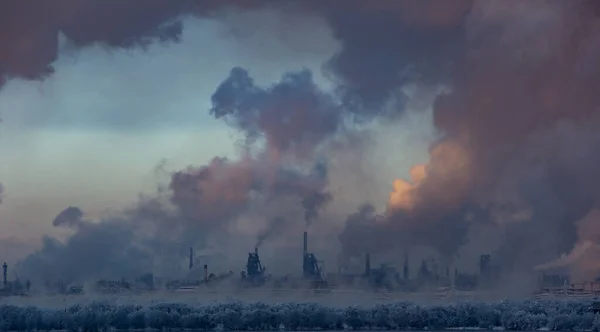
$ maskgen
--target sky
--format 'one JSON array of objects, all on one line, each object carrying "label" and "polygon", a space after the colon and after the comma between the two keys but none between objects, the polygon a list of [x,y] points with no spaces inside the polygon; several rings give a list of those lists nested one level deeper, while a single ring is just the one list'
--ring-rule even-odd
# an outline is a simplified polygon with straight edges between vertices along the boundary
[{"label": "sky", "polygon": [[[11,239],[6,247],[12,261],[39,246],[43,234],[65,238],[70,232],[52,226],[52,219],[66,206],[79,206],[91,219],[124,208],[134,203],[140,193],[152,193],[166,178],[168,172],[194,165],[203,165],[216,156],[236,157],[236,143],[242,138],[237,131],[209,115],[210,97],[218,85],[235,65],[248,69],[259,84],[267,85],[277,81],[284,72],[306,68],[313,72],[317,83],[325,89],[331,89],[331,81],[323,75],[321,67],[340,48],[326,22],[317,17],[294,20],[266,10],[258,12],[242,13],[224,20],[185,18],[180,43],[154,41],[144,49],[111,49],[99,43],[78,49],[73,47],[64,35],[60,35],[58,58],[52,64],[54,74],[42,80],[11,78],[0,90],[0,112],[3,122],[0,128],[0,178],[6,190],[0,210],[0,238]],[[386,141],[385,137],[397,136],[402,127],[381,126],[378,131],[380,136],[380,148],[375,150],[392,165],[396,157],[388,155],[386,149],[414,149],[406,144],[411,141],[419,146],[412,154],[425,159],[428,139],[423,130],[415,129],[413,125],[432,131],[429,114],[415,114],[406,123],[406,128],[413,127],[404,140]],[[391,188],[389,181],[382,179],[379,189],[371,195],[384,198]],[[391,178],[399,171],[391,167],[386,174]],[[255,25],[249,30],[242,24],[245,20]],[[285,34],[301,35],[306,37],[287,39]],[[240,24],[225,24],[229,20],[235,20]],[[413,161],[406,158],[407,166]]]}]

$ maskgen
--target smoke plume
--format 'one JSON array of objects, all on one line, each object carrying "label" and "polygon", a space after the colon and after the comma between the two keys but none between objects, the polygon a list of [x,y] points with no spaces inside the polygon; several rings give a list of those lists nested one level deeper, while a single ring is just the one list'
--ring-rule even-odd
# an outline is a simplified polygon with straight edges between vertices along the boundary
[{"label": "smoke plume", "polygon": [[332,194],[316,192],[306,197],[302,200],[302,204],[305,210],[305,216],[306,226],[309,227],[312,221],[318,217],[319,210],[322,208],[332,200]]},{"label": "smoke plume", "polygon": [[[413,169],[411,181],[396,180],[385,215],[378,223],[372,218],[368,223],[382,234],[392,234],[413,244],[428,244],[443,254],[453,256],[467,240],[467,234],[473,223],[484,223],[496,228],[503,240],[497,251],[499,260],[514,267],[528,267],[571,250],[581,237],[577,235],[577,221],[599,204],[598,187],[593,185],[599,176],[600,152],[598,148],[600,68],[596,59],[599,51],[600,29],[597,3],[590,1],[529,1],[472,1],[470,7],[448,25],[434,25],[447,31],[457,31],[463,43],[449,57],[453,59],[449,92],[439,96],[434,105],[434,123],[444,138],[432,146],[430,161]],[[349,223],[340,240],[351,247],[364,230]],[[473,218],[474,211],[482,208],[491,210],[488,218]],[[508,208],[514,212],[512,217],[501,219],[494,217]],[[530,216],[525,222],[515,217],[525,211]]]},{"label": "smoke plume", "polygon": [[[210,111],[217,119],[222,119],[245,134],[244,148],[248,151],[257,150],[262,161],[247,158],[245,167],[255,169],[254,180],[255,189],[273,197],[296,196],[302,200],[302,205],[305,210],[305,219],[308,223],[317,217],[319,212],[333,197],[327,192],[328,176],[326,159],[320,156],[324,150],[323,144],[336,135],[342,127],[343,111],[332,96],[320,90],[313,81],[311,73],[306,70],[284,74],[279,82],[267,88],[258,87],[245,69],[234,68],[227,79],[220,84],[212,97],[213,106]],[[307,174],[298,173],[299,168],[310,167]],[[267,196],[267,200],[273,200]]]},{"label": "smoke plume", "polygon": [[286,222],[284,218],[276,217],[269,220],[265,228],[259,233],[257,237],[257,241],[254,247],[259,248],[263,243],[263,242],[279,234],[283,231]]}]

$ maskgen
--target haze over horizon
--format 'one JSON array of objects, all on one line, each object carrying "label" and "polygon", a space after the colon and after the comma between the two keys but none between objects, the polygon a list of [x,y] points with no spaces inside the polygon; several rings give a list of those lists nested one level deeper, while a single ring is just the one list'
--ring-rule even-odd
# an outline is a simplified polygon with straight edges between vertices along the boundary
[{"label": "haze over horizon", "polygon": [[[600,9],[594,1],[576,0],[567,3],[549,0],[516,1],[462,0],[453,2],[386,0],[367,2],[350,0],[342,7],[331,1],[309,4],[297,1],[204,2],[151,0],[145,5],[62,0],[47,6],[51,19],[32,12],[33,1],[0,4],[0,33],[0,78],[0,195],[0,259],[19,264],[23,272],[33,274],[38,268],[76,280],[99,276],[113,276],[156,267],[154,258],[182,257],[189,246],[230,256],[234,265],[255,242],[284,249],[266,255],[283,269],[286,254],[297,248],[283,239],[308,228],[322,256],[333,263],[369,252],[387,258],[418,247],[435,252],[442,262],[466,267],[482,252],[491,252],[507,270],[526,271],[535,266],[567,266],[576,277],[586,280],[600,274],[599,206],[600,152]],[[69,267],[92,259],[98,264],[84,273]]]}]

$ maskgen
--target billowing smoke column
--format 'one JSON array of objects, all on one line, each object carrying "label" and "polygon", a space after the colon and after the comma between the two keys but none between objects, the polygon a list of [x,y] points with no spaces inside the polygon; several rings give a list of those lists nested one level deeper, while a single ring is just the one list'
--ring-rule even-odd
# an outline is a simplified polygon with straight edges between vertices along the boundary
[{"label": "billowing smoke column", "polygon": [[464,243],[468,227],[467,213],[475,213],[476,208],[468,197],[462,196],[470,180],[466,151],[460,145],[443,142],[435,146],[431,151],[431,161],[429,165],[417,165],[410,170],[411,181],[395,180],[393,184],[394,190],[390,195],[386,213],[379,221],[375,221],[375,229],[380,228],[381,233],[373,236],[380,239],[377,243],[390,249],[405,249],[397,246],[423,245],[430,246],[446,255],[445,259],[450,259]]},{"label": "billowing smoke column", "polygon": [[[518,268],[547,262],[585,242],[600,243],[598,238],[587,239],[581,230],[595,229],[596,223],[578,223],[599,204],[600,154],[600,89],[600,39],[599,2],[591,0],[556,1],[482,0],[435,1],[389,0],[374,1],[348,0],[341,6],[336,0],[290,2],[297,11],[323,14],[342,48],[324,67],[338,85],[336,99],[316,89],[309,71],[289,73],[271,87],[257,87],[246,70],[235,67],[213,96],[212,114],[246,133],[246,148],[239,160],[216,159],[209,165],[175,173],[171,185],[171,203],[177,208],[177,217],[164,222],[189,227],[218,229],[244,212],[250,201],[259,200],[266,205],[284,197],[296,199],[305,210],[307,223],[328,200],[327,181],[312,172],[326,154],[322,145],[342,129],[345,120],[368,120],[375,116],[396,116],[403,108],[402,85],[446,87],[448,92],[438,97],[434,105],[434,123],[443,137],[431,147],[430,161],[411,170],[411,180],[396,180],[385,213],[379,215],[368,205],[349,217],[340,238],[344,254],[355,255],[395,249],[399,246],[429,245],[451,260],[475,236],[473,226],[493,228],[498,260]],[[152,38],[175,40],[182,27],[175,18],[184,13],[202,14],[224,5],[252,6],[273,5],[271,1],[174,2],[155,0],[133,5],[118,1],[72,1],[60,0],[30,11],[33,1],[6,2],[0,5],[0,19],[8,28],[0,41],[0,76],[40,77],[52,71],[49,65],[56,56],[58,30],[80,47],[98,41],[117,48],[147,43]],[[146,210],[166,216],[162,210],[150,206]]]},{"label": "billowing smoke column", "polygon": [[[280,82],[266,89],[257,86],[246,70],[239,68],[234,68],[227,79],[220,85],[212,96],[213,106],[211,112],[217,119],[221,118],[245,133],[248,155],[241,167],[252,170],[253,188],[258,191],[268,200],[284,196],[293,196],[301,198],[307,223],[316,218],[320,209],[324,207],[333,197],[325,190],[328,182],[327,164],[319,155],[323,143],[336,134],[341,126],[343,113],[334,99],[316,86],[309,71],[292,72],[284,75]],[[253,158],[250,151],[257,148],[258,151]],[[302,173],[299,169],[305,168],[308,173]]]},{"label": "billowing smoke column", "polygon": [[598,205],[600,196],[596,182],[600,178],[599,119],[600,53],[600,23],[597,1],[561,1],[473,1],[468,13],[455,23],[459,24],[463,42],[460,52],[453,57],[451,91],[439,97],[434,106],[434,123],[445,138],[433,145],[429,164],[417,166],[411,173],[411,181],[396,180],[386,213],[379,222],[368,216],[360,223],[349,223],[342,237],[343,244],[350,250],[358,237],[364,234],[362,228],[354,225],[371,225],[372,231],[389,240],[372,244],[383,250],[393,245],[394,237],[416,244],[426,244],[447,255],[455,255],[467,238],[468,231],[475,223],[483,223],[498,229],[498,257],[514,267],[528,267],[571,250],[581,236],[577,236],[578,221]]},{"label": "billowing smoke column", "polygon": [[[315,195],[330,196],[325,190],[328,182],[326,164],[316,157],[317,150],[326,139],[336,133],[339,120],[336,104],[316,87],[309,72],[287,73],[280,82],[266,89],[256,86],[245,70],[235,67],[227,79],[218,87],[212,98],[213,106],[210,111],[216,118],[222,118],[245,133],[246,143],[240,159],[233,161],[216,158],[207,166],[196,169],[188,169],[174,174],[171,184],[173,195],[170,201],[194,224],[216,223],[214,227],[233,218],[246,208],[250,201],[263,200],[265,204],[285,198],[294,197],[309,202],[303,205],[309,215],[315,216],[324,203],[310,201]],[[321,127],[312,125],[321,122]]]}]

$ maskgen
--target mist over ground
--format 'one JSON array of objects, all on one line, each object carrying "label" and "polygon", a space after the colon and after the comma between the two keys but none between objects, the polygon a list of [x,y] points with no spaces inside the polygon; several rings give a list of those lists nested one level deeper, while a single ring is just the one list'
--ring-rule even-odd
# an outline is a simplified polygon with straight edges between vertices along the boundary
[{"label": "mist over ground", "polygon": [[[15,265],[20,277],[81,282],[103,278],[132,278],[145,271],[171,278],[184,275],[188,249],[193,246],[197,261],[223,272],[243,267],[246,253],[258,245],[271,272],[282,274],[300,272],[301,233],[308,230],[311,250],[327,262],[327,271],[335,271],[338,264],[360,260],[368,252],[376,259],[399,264],[408,253],[414,272],[421,258],[435,255],[440,265],[475,270],[479,254],[490,253],[503,272],[503,284],[519,289],[529,289],[535,269],[565,268],[574,280],[593,280],[599,277],[600,192],[596,183],[600,180],[600,7],[597,1],[508,0],[412,1],[397,0],[333,2],[269,1],[178,1],[154,0],[134,5],[116,1],[61,1],[46,4],[44,10],[32,10],[37,3],[26,1],[0,3],[0,22],[4,22],[0,44],[0,93],[16,80],[52,80],[54,63],[60,57],[59,38],[64,38],[71,53],[99,45],[118,53],[149,49],[154,44],[177,46],[189,20],[217,20],[250,57],[268,56],[270,51],[251,35],[253,25],[264,17],[278,17],[279,36],[292,50],[325,40],[301,23],[304,19],[329,31],[335,51],[318,73],[306,68],[293,68],[271,83],[259,83],[254,72],[235,63],[214,86],[207,109],[197,109],[237,133],[233,157],[215,156],[207,164],[166,171],[166,181],[157,183],[155,192],[140,195],[134,203],[91,218],[82,207],[70,206],[47,218],[48,224],[67,232],[66,240],[45,236],[40,248]],[[413,119],[429,119],[433,128],[414,144],[429,144],[427,160],[404,161],[411,166],[395,164],[404,151],[393,145]],[[121,113],[101,115],[97,123],[118,127],[122,118],[141,126],[149,115],[135,103]],[[391,168],[393,175],[382,184],[381,179]],[[212,139],[196,143],[211,146]],[[322,74],[329,86],[318,82]]]}]

